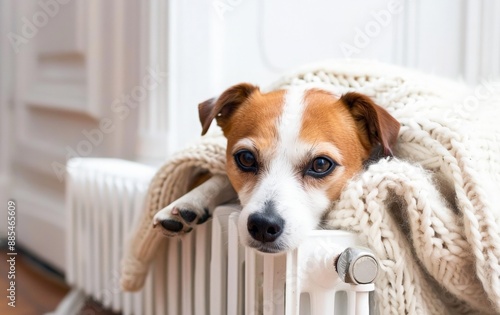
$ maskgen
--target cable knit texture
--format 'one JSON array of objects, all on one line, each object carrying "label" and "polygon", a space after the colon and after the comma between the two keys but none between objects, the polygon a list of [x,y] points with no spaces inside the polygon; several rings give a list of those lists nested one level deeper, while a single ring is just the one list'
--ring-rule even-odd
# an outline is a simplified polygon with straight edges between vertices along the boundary
[{"label": "cable knit texture", "polygon": [[[373,98],[376,103],[386,108],[402,125],[394,158],[381,160],[371,165],[347,184],[338,200],[332,206],[327,217],[327,224],[333,229],[351,230],[358,233],[379,259],[381,272],[376,280],[376,301],[381,314],[500,314],[500,129],[499,124],[500,110],[499,83],[487,82],[473,89],[458,83],[425,75],[407,69],[366,61],[340,61],[332,60],[305,67],[285,76],[269,89],[275,89],[304,84],[326,88],[339,95],[348,91],[357,91]],[[207,170],[213,173],[224,173],[225,155],[225,141],[220,135],[201,138],[200,144],[180,152],[162,167],[152,181],[145,209],[129,245],[128,254],[123,258],[122,287],[126,290],[136,290],[142,287],[149,265],[162,238],[152,227],[152,218],[155,213],[186,192],[189,182],[198,171]]]}]

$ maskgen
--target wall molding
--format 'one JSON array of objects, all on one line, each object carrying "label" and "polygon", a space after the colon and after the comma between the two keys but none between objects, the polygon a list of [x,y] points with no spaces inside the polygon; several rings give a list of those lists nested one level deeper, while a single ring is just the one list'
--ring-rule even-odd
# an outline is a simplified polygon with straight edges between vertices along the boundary
[{"label": "wall molding", "polygon": [[37,82],[22,100],[27,106],[53,110],[61,110],[84,114],[96,119],[98,116],[97,112],[93,110],[89,110],[87,106],[87,97],[84,85],[68,84],[64,82]]},{"label": "wall molding", "polygon": [[465,81],[470,84],[478,84],[483,80],[488,80],[492,78],[500,79],[500,23],[498,16],[500,13],[500,2],[493,0],[466,0],[465,4],[466,6],[464,45],[464,73]]},{"label": "wall molding", "polygon": [[[146,162],[164,159],[168,153],[168,140],[169,126],[167,125],[168,117],[172,110],[169,100],[168,82],[172,76],[172,71],[167,79],[153,90],[149,91],[147,96],[141,103],[139,110],[139,136],[137,148],[138,159]],[[168,61],[172,57],[171,53],[172,49],[169,45],[171,38],[171,34],[169,34],[169,3],[170,7],[174,1],[167,2],[160,0],[147,0],[142,1],[141,12],[141,44],[140,59],[141,69],[157,69],[162,72],[168,72],[169,68]]]},{"label": "wall molding", "polygon": [[[67,232],[64,221],[64,186],[53,169],[53,161],[63,168],[68,154],[66,146],[77,149],[82,140],[89,140],[82,132],[98,130],[104,118],[110,119],[115,127],[93,146],[89,156],[109,156],[132,159],[136,146],[138,109],[126,119],[119,119],[119,115],[112,107],[113,101],[131,90],[140,81],[138,71],[139,46],[137,29],[140,22],[138,7],[140,3],[134,0],[112,1],[80,0],[68,2],[63,9],[50,20],[12,57],[12,72],[0,72],[0,80],[12,80],[13,123],[9,134],[12,138],[12,166],[17,174],[11,186],[14,197],[18,199],[18,207],[23,210],[20,225],[20,242],[46,261],[61,269],[64,265],[64,240]],[[10,31],[21,34],[24,18],[30,19],[36,10],[41,11],[37,1],[23,1],[8,0],[0,2],[0,26],[6,35]],[[5,86],[0,81],[1,121],[8,118],[4,113]],[[0,189],[4,181],[2,175],[3,167],[3,150],[0,159]],[[0,53],[12,47],[8,45],[0,45]],[[4,15],[8,16],[12,25],[5,26]],[[40,236],[35,232],[40,229],[48,232]],[[0,149],[5,145],[2,137]]]},{"label": "wall molding", "polygon": [[481,55],[481,20],[482,10],[481,8],[483,1],[470,1],[466,1],[466,6],[464,46],[464,78],[467,83],[474,84],[478,81],[480,75],[479,68],[480,70],[479,58],[477,57]]},{"label": "wall molding", "polygon": [[500,71],[500,22],[498,18],[500,11],[500,2],[496,0],[482,0],[481,21],[481,44],[480,67],[479,74],[481,79],[489,79],[493,77],[499,79]]},{"label": "wall molding", "polygon": [[[25,167],[35,172],[40,176],[46,177],[47,179],[60,181],[53,169],[52,166],[54,161],[63,165],[65,164],[67,154],[62,147],[49,143],[38,140],[32,140],[23,139],[17,142],[16,149],[18,156],[16,163],[17,167]],[[37,156],[37,158],[33,160],[33,156]]]},{"label": "wall molding", "polygon": [[[36,191],[16,188],[13,193],[18,211],[16,219],[17,224],[16,228],[18,236],[18,241],[21,245],[37,255],[61,271],[65,271],[65,241],[66,237],[65,216],[64,214],[54,212],[53,209],[64,208],[64,203],[55,203],[42,195],[38,195]],[[34,233],[34,231],[45,231],[42,233]]]},{"label": "wall molding", "polygon": [[85,13],[85,20],[89,21],[92,20],[96,22],[92,23],[86,23],[86,28],[87,32],[85,50],[86,61],[87,93],[88,97],[87,104],[89,112],[99,117],[102,112],[100,106],[103,102],[102,96],[103,90],[103,69],[109,69],[102,64],[108,61],[103,57],[103,49],[105,45],[103,41],[102,33],[105,14],[102,12],[105,4],[97,0],[88,0],[82,9]]}]

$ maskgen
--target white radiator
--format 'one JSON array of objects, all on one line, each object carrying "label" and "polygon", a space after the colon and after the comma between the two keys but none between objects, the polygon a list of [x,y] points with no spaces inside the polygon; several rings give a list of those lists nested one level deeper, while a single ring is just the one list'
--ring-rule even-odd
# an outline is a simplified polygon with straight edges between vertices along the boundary
[{"label": "white radiator", "polygon": [[[146,315],[153,314],[187,315],[286,314],[370,314],[369,292],[374,290],[373,284],[348,284],[342,281],[335,270],[334,261],[347,247],[358,245],[354,235],[341,231],[314,231],[298,249],[281,256],[261,255],[239,244],[237,230],[238,205],[218,206],[212,219],[181,239],[170,239],[158,253],[153,263],[143,291],[135,293],[121,292],[119,288],[120,261],[128,238],[142,208],[149,181],[155,172],[154,168],[131,162],[112,159],[73,159],[68,162],[67,195],[68,230],[66,275],[68,283],[114,311],[120,311],[124,314]],[[369,259],[368,269],[376,266],[375,260]],[[360,273],[365,273],[366,263]]]}]

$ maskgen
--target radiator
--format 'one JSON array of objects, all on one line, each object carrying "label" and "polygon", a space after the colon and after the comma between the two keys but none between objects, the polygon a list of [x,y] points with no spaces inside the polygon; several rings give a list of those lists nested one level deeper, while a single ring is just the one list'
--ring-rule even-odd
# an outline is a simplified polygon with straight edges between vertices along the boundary
[{"label": "radiator", "polygon": [[[67,162],[67,220],[68,228],[66,277],[68,283],[108,308],[123,314],[147,315],[152,314],[212,315],[261,314],[267,315],[290,314],[304,315],[315,314],[371,314],[373,309],[370,293],[375,289],[371,282],[344,281],[348,272],[352,272],[352,266],[342,265],[344,272],[338,274],[334,265],[340,254],[352,258],[353,253],[345,254],[360,244],[354,235],[343,231],[313,231],[299,248],[283,255],[262,255],[240,245],[237,231],[238,205],[225,205],[217,207],[211,220],[184,237],[166,240],[164,247],[159,250],[153,263],[143,290],[135,293],[121,292],[119,288],[120,261],[128,238],[142,208],[149,181],[154,174],[155,168],[132,162],[113,159],[89,159],[75,158]],[[376,266],[372,258],[368,269]]]}]

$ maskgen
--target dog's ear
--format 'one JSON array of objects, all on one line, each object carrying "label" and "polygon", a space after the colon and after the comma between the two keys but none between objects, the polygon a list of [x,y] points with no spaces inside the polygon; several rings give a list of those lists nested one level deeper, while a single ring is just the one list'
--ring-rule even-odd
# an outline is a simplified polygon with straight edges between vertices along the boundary
[{"label": "dog's ear", "polygon": [[392,156],[392,148],[396,143],[400,127],[400,123],[383,108],[377,105],[367,96],[353,92],[349,92],[342,96],[340,99],[348,108],[356,123],[361,132],[365,133],[367,137],[372,149],[379,144],[383,147],[384,156]]},{"label": "dog's ear", "polygon": [[227,124],[228,120],[237,108],[240,105],[248,99],[252,93],[259,89],[258,87],[247,83],[242,83],[231,87],[221,94],[217,99],[213,98],[199,104],[198,108],[199,110],[199,118],[202,125],[202,135],[206,134],[214,117],[218,124],[222,129]]}]

